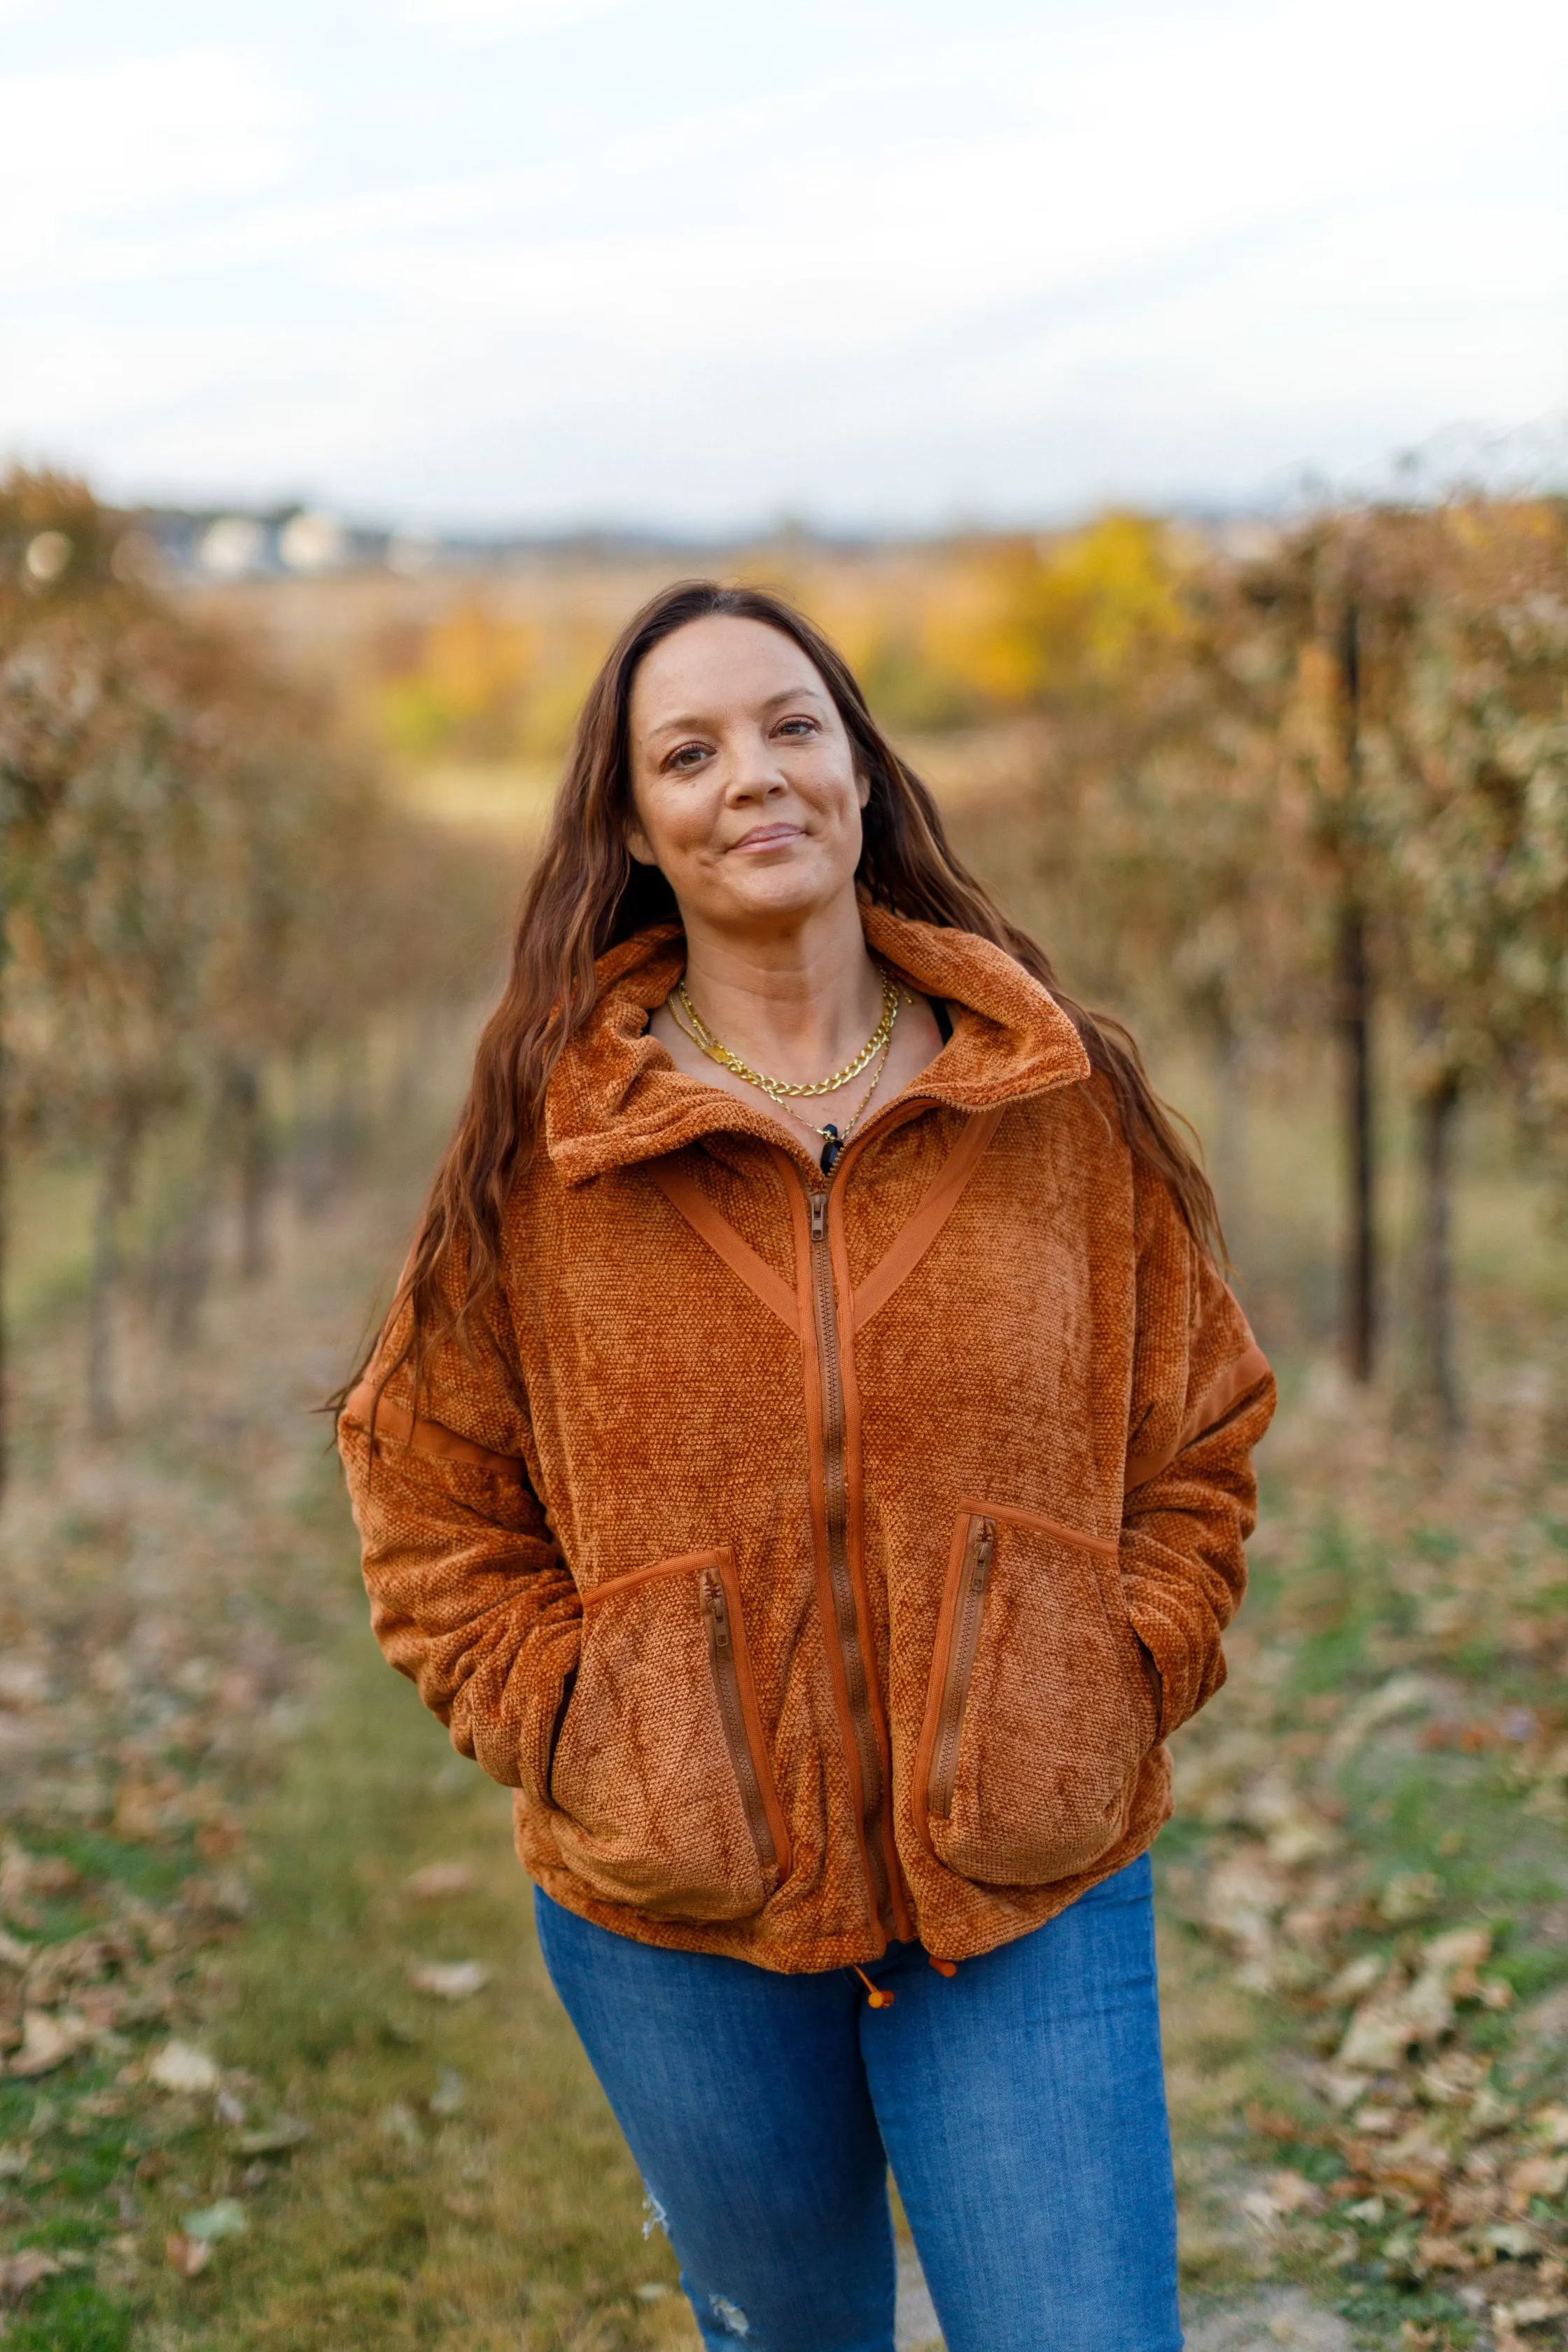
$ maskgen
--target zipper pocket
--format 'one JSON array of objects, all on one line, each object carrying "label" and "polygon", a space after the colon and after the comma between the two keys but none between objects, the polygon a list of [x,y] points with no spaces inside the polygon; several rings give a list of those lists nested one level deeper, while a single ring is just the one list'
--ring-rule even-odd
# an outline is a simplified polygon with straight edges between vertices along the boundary
[{"label": "zipper pocket", "polygon": [[758,1855],[765,1869],[777,1864],[776,1847],[747,1726],[730,1620],[729,1607],[720,1570],[710,1566],[700,1571],[700,1592],[712,1674],[721,1722],[747,1820]]},{"label": "zipper pocket", "polygon": [[995,1525],[987,1517],[972,1518],[961,1570],[958,1602],[945,1671],[926,1794],[928,1815],[946,1822],[951,1812],[963,1723],[984,1618],[985,1599],[995,1545]]}]

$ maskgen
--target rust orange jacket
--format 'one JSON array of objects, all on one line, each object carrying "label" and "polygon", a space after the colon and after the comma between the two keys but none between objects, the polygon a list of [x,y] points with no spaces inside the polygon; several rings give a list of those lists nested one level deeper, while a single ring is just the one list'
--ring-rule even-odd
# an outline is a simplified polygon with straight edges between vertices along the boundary
[{"label": "rust orange jacket", "polygon": [[1273,1381],[1235,1299],[1190,1237],[1163,1186],[1137,1170],[1071,1024],[1045,991],[989,943],[865,909],[869,945],[916,990],[947,1003],[954,1032],[935,1062],[854,1139],[828,1181],[768,1115],[679,1073],[646,1025],[683,967],[679,935],[648,931],[605,958],[599,1007],[551,1081],[544,1131],[510,1199],[492,1349],[435,1350],[416,1401],[400,1370],[380,1399],[373,1449],[366,1383],[339,1425],[378,1640],[468,1754],[513,1790],[517,1847],[527,1870],[564,1906],[645,1942],[731,1954],[787,1972],[866,1961],[891,1937],[918,1936],[935,1958],[963,1960],[1032,1928],[1149,1845],[1170,1810],[1166,1738],[1222,1682],[1221,1633],[1241,1597],[1255,1493],[1248,1454],[1272,1413]]}]

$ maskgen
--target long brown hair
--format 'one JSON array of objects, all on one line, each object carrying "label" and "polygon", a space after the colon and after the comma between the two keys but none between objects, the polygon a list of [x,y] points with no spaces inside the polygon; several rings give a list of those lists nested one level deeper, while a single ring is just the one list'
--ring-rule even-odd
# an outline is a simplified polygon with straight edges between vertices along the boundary
[{"label": "long brown hair", "polygon": [[522,897],[507,985],[479,1039],[468,1100],[435,1179],[392,1312],[407,1334],[395,1360],[419,1360],[428,1343],[455,1337],[465,1345],[497,1286],[503,1213],[517,1171],[541,1124],[548,1082],[565,1047],[591,1018],[596,1002],[595,961],[620,941],[679,912],[663,873],[633,860],[626,842],[632,807],[627,719],[635,676],[650,649],[688,624],[715,614],[756,621],[789,637],[812,663],[833,698],[868,786],[857,882],[869,898],[903,917],[976,934],[1002,948],[1049,991],[1077,1027],[1092,1066],[1110,1086],[1129,1150],[1167,1184],[1193,1236],[1215,1256],[1224,1255],[1215,1199],[1206,1176],[1152,1087],[1132,1039],[1117,1021],[1090,1013],[1063,993],[1045,951],[1007,918],[951,849],[932,793],[884,739],[846,661],[816,628],[782,598],[763,590],[692,579],[662,589],[630,620],[586,695],[542,853]]}]

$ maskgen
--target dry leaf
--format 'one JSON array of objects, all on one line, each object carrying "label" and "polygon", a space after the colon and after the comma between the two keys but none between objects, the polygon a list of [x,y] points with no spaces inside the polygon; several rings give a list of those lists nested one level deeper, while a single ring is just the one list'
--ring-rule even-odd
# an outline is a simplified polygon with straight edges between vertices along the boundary
[{"label": "dry leaf", "polygon": [[1446,2053],[1423,2070],[1418,2079],[1424,2094],[1436,2105],[1454,2105],[1469,2098],[1484,2084],[1489,2070],[1488,2062],[1469,2053],[1457,2050]]},{"label": "dry leaf", "polygon": [[1476,2257],[1458,2241],[1451,2237],[1427,2233],[1420,2238],[1417,2244],[1417,2252],[1421,2260],[1430,2267],[1462,2272],[1472,2271],[1476,2266]]},{"label": "dry leaf", "polygon": [[1337,2055],[1341,2068],[1376,2074],[1398,2071],[1410,2047],[1438,2039],[1452,2022],[1453,2010],[1443,1974],[1426,1969],[1412,1983],[1399,1966],[1392,1966],[1380,1987],[1357,2009]]},{"label": "dry leaf", "polygon": [[456,2001],[468,1999],[483,1990],[489,1980],[489,1972],[483,1963],[474,1960],[447,1963],[428,1962],[411,1964],[408,1977],[416,1989],[443,1999]]},{"label": "dry leaf", "polygon": [[212,2205],[183,2217],[184,2231],[189,2238],[210,2244],[226,2237],[244,2234],[249,2226],[244,2208],[237,2199],[220,2199]]},{"label": "dry leaf", "polygon": [[1277,2210],[1282,2213],[1304,2212],[1312,2213],[1321,2210],[1324,2203],[1323,2194],[1318,2186],[1296,2170],[1285,2168],[1269,2173],[1266,2179],[1265,2187]]},{"label": "dry leaf", "polygon": [[181,2277],[191,2280],[198,2276],[212,2261],[212,2244],[182,2232],[174,2232],[165,2237],[164,2247],[166,2260]]},{"label": "dry leaf", "polygon": [[1369,2151],[1369,2167],[1379,2180],[1409,2189],[1426,2197],[1437,2189],[1453,2168],[1453,2159],[1448,2150],[1418,2126],[1386,2147],[1373,2147]]},{"label": "dry leaf", "polygon": [[405,1883],[405,1891],[418,1901],[436,1901],[461,1895],[472,1892],[477,1882],[469,1866],[460,1863],[437,1863],[426,1866],[411,1874]]},{"label": "dry leaf", "polygon": [[1541,2294],[1523,2298],[1510,2305],[1493,2305],[1490,2315],[1494,2322],[1518,2328],[1542,2325],[1568,2314],[1568,2300],[1559,2295]]},{"label": "dry leaf", "polygon": [[1242,2210],[1266,2229],[1272,2229],[1276,2222],[1298,2213],[1314,2213],[1322,2210],[1324,2200],[1321,2190],[1298,2171],[1282,2169],[1268,2174],[1262,2186],[1241,2198]]},{"label": "dry leaf", "polygon": [[1424,1949],[1423,1969],[1450,1970],[1479,1966],[1490,1954],[1491,1930],[1481,1927],[1450,1930],[1428,1940]]},{"label": "dry leaf", "polygon": [[1391,1966],[1380,1987],[1357,2009],[1337,2056],[1340,2067],[1376,2074],[1398,2071],[1410,2049],[1434,2043],[1451,2029],[1454,2020],[1455,1979],[1485,1958],[1490,1948],[1490,1931],[1485,1928],[1460,1928],[1432,1938],[1424,1949],[1420,1971],[1411,1982],[1397,1964]]},{"label": "dry leaf", "polygon": [[1537,2110],[1532,2119],[1535,2127],[1543,2134],[1552,2148],[1568,2147],[1568,2106],[1557,2105],[1547,2105]]},{"label": "dry leaf", "polygon": [[1568,2184],[1568,2156],[1539,2156],[1527,2158],[1513,2168],[1509,2175],[1509,2190],[1513,2211],[1523,2214],[1532,2196],[1553,2200],[1561,2196]]},{"label": "dry leaf", "polygon": [[283,2153],[301,2144],[310,2137],[310,2126],[300,2119],[285,2116],[279,2117],[270,2126],[246,2131],[238,2137],[237,2146],[240,2153],[252,2158]]},{"label": "dry leaf", "polygon": [[72,2010],[55,2012],[29,2009],[24,2013],[22,2047],[8,2060],[8,2073],[20,2077],[33,2077],[49,2072],[76,2054],[91,2037],[91,2028],[84,2018]]},{"label": "dry leaf", "polygon": [[147,2063],[147,2079],[161,2088],[176,2093],[198,2095],[216,2091],[219,2082],[219,2070],[211,2057],[193,2045],[173,2039]]},{"label": "dry leaf", "polygon": [[1331,2006],[1343,2006],[1358,2001],[1380,1982],[1386,1971],[1387,1962],[1384,1956],[1374,1953],[1364,1953],[1351,1959],[1340,1969],[1325,1989],[1322,1998]]},{"label": "dry leaf", "polygon": [[19,2302],[34,2286],[46,2279],[61,2274],[62,2263],[40,2249],[30,2248],[0,2260],[0,2300],[12,2303]]}]

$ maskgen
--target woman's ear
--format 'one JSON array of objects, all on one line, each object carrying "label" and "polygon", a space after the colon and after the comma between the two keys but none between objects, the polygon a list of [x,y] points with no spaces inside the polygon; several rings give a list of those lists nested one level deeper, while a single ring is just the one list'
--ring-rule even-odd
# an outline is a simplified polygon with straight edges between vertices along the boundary
[{"label": "woman's ear", "polygon": [[863,810],[868,806],[870,795],[871,786],[869,776],[857,765],[855,771],[856,793],[859,807]]}]

